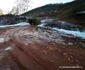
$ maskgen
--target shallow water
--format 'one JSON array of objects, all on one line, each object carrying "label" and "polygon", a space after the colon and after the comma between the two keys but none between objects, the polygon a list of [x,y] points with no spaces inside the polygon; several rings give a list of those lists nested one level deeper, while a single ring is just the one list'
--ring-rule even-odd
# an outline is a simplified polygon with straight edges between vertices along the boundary
[{"label": "shallow water", "polygon": [[21,22],[16,24],[10,25],[0,25],[0,28],[12,27],[16,26],[20,26],[31,25],[29,23],[25,22]]},{"label": "shallow water", "polygon": [[[82,31],[79,31],[79,28],[77,28],[77,30],[74,31],[74,30],[67,30],[68,29],[58,28],[58,27],[49,27],[49,26],[47,26],[47,24],[45,23],[47,21],[43,22],[42,24],[38,25],[38,27],[44,27],[44,28],[49,28],[53,30],[55,30],[59,32],[61,32],[65,34],[69,34],[75,36],[75,37],[79,37],[79,38],[85,39],[85,30]],[[62,24],[65,24],[65,22],[62,21],[58,21],[61,22]],[[69,23],[71,25],[71,24]],[[45,26],[46,25],[46,26]],[[73,26],[73,25],[72,26]]]},{"label": "shallow water", "polygon": [[62,32],[66,34],[70,34],[76,37],[81,37],[79,38],[85,39],[85,31],[79,32],[81,31],[74,31],[62,29],[56,28],[51,28],[54,30],[58,30],[56,31]]}]

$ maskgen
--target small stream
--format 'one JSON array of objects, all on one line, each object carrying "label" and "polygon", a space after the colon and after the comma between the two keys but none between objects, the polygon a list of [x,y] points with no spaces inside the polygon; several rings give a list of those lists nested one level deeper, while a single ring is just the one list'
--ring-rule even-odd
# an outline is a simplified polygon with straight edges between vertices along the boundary
[{"label": "small stream", "polygon": [[[41,22],[40,26],[39,24],[38,27],[49,28],[56,31],[63,33],[61,34],[71,35],[75,37],[79,37],[80,38],[85,39],[85,29],[81,27],[79,27],[75,25],[62,21],[53,19],[42,19]],[[9,25],[2,25],[1,23],[0,28],[4,28],[17,26],[21,26],[30,25],[30,23],[26,22],[20,22],[20,23]]]},{"label": "small stream", "polygon": [[50,19],[43,19],[41,22],[43,23],[37,26],[47,28],[49,28],[53,30],[55,30],[64,34],[72,35],[76,37],[78,37],[84,39],[85,39],[85,29],[81,27],[79,27],[77,26],[63,21]]}]

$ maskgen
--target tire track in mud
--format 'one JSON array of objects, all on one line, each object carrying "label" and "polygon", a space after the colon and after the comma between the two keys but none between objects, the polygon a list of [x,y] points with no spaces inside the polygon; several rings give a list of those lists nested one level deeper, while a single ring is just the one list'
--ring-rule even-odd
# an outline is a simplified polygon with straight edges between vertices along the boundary
[{"label": "tire track in mud", "polygon": [[[49,60],[49,58],[52,58],[52,57],[49,57],[49,55],[47,55],[47,52],[46,53],[44,53],[44,55],[42,54],[42,50],[41,49],[43,49],[43,48],[39,48],[39,47],[37,47],[37,46],[40,46],[41,47],[39,43],[38,45],[35,44],[36,46],[33,47],[33,45],[25,46],[24,44],[21,43],[19,43],[15,40],[13,43],[15,43],[16,46],[17,46],[17,48],[19,51],[23,52],[26,56],[29,56],[32,59],[32,61],[35,61],[37,63],[37,65],[41,66],[43,68],[43,70],[55,70],[58,69],[58,66],[54,63],[54,60],[51,61],[51,60]],[[73,63],[73,62],[70,62],[67,60],[66,62],[67,62],[68,65],[70,64],[71,65],[71,64],[73,65],[72,63]],[[63,54],[63,52],[60,53],[59,52],[56,52],[55,54],[59,53],[59,55]],[[48,56],[48,60],[47,59],[45,59],[43,57]],[[22,63],[18,60],[18,57],[16,62],[17,64],[17,61],[19,61],[18,63],[18,65],[19,63]],[[64,58],[64,60],[67,59],[67,57],[61,57],[61,58]],[[76,64],[74,59],[74,64]],[[67,56],[71,56],[68,54]],[[56,62],[57,64],[59,64]],[[34,70],[33,68],[32,70]],[[52,47],[51,47],[53,49]],[[17,50],[15,49],[15,50]],[[45,46],[45,45],[44,45]],[[37,48],[36,48],[37,47]],[[44,48],[45,49],[45,48]],[[62,48],[63,49],[63,48]],[[65,49],[65,48],[64,48]],[[68,53],[68,52],[67,53]],[[13,54],[13,53],[12,53]],[[40,53],[40,54],[39,54]],[[53,53],[52,53],[53,54]],[[56,55],[55,55],[56,56]],[[59,56],[58,56],[59,57]],[[15,57],[16,58],[16,57]],[[56,59],[56,58],[55,58]],[[77,59],[77,58],[76,58]],[[59,62],[59,61],[58,61]],[[23,67],[23,66],[22,66]],[[21,68],[22,69],[22,68]],[[31,70],[31,69],[30,70]]]},{"label": "tire track in mud", "polygon": [[[55,67],[53,67],[54,62],[53,61],[50,63],[46,60],[43,61],[43,59],[38,55],[37,51],[35,50],[37,48],[32,46],[26,46],[17,42],[15,43],[17,47],[21,51],[26,55],[28,56],[39,65],[44,68],[44,70],[53,70],[53,69],[56,70],[56,69],[54,69]],[[42,56],[41,52],[39,51]],[[38,46],[38,45],[37,45]],[[32,48],[31,48],[32,47]],[[34,49],[33,49],[34,48]],[[38,49],[37,50],[38,50]],[[35,52],[34,51],[35,51]],[[62,53],[62,52],[61,52]],[[65,58],[64,58],[65,59]],[[20,62],[19,62],[20,63]],[[45,64],[44,64],[45,63]],[[23,66],[22,66],[23,67]],[[57,67],[57,66],[56,66]],[[52,69],[51,68],[52,68]],[[23,69],[22,70],[23,70]],[[33,70],[34,70],[34,69]]]},{"label": "tire track in mud", "polygon": [[13,51],[10,51],[9,54],[11,55],[12,59],[16,60],[15,61],[21,69],[22,70],[45,70],[43,68],[34,61],[28,56],[17,48]]},{"label": "tire track in mud", "polygon": [[34,62],[34,58],[33,60],[29,55],[26,55],[26,53],[20,50],[22,49],[19,48],[26,46],[22,44],[21,46],[21,44],[17,42],[17,39],[15,42],[15,38],[9,41],[10,43],[15,45],[16,46],[12,49],[14,50],[8,50],[8,53],[11,57],[21,70],[46,70],[35,61]]},{"label": "tire track in mud", "polygon": [[[36,48],[33,47],[33,46],[25,46],[24,44],[21,44],[17,42],[16,40],[14,42],[11,43],[15,43],[16,46],[16,48],[14,48],[15,51],[17,49],[17,51],[15,52],[20,53],[21,55],[22,56],[22,54],[21,53],[23,53],[23,55],[29,56],[28,57],[22,57],[22,58],[28,58],[29,57],[30,59],[32,59],[32,61],[34,61],[34,63],[38,63],[35,65],[34,66],[35,66],[37,65],[40,66],[42,69],[39,69],[39,70],[52,70],[54,68],[52,67],[53,64],[45,60],[43,60],[43,58],[40,57],[39,55],[37,55],[37,53],[35,53],[36,51],[38,51],[39,49],[38,50],[35,50]],[[19,66],[21,68],[21,70],[26,69],[27,70],[26,67],[22,65],[22,62],[21,61],[19,61],[19,59],[15,56],[16,54],[14,55],[14,52],[12,52],[13,50],[12,51],[9,51],[9,53],[11,55],[12,59],[15,59],[15,61]],[[38,69],[32,69],[32,70],[38,70]],[[49,68],[49,64],[51,67]],[[31,69],[28,69],[28,70],[31,70]],[[33,52],[34,50],[35,52]],[[26,61],[28,61],[25,59]],[[56,70],[55,68],[54,70]],[[33,47],[33,48],[30,47]],[[33,66],[32,67],[33,68]],[[34,49],[33,48],[34,48]],[[18,51],[18,52],[17,51]],[[32,63],[32,62],[31,62]],[[24,64],[24,63],[23,63]],[[30,67],[30,66],[29,66]],[[36,68],[36,67],[35,67]]]},{"label": "tire track in mud", "polygon": [[[24,46],[23,47],[18,45],[17,47],[25,54],[30,57],[33,61],[35,61],[38,65],[40,65],[41,67],[43,67],[44,70],[52,70],[53,69],[52,64],[50,64],[51,63],[45,60],[43,60],[43,58],[42,58],[44,56],[42,55],[42,57],[41,57],[37,54],[36,50],[35,50],[31,48],[32,46]],[[27,48],[27,47],[30,47],[30,48]],[[51,66],[50,69],[49,66]],[[26,49],[25,49],[26,48]],[[35,52],[34,51],[35,51]],[[35,52],[36,52],[36,53]],[[55,70],[55,69],[54,69]]]}]

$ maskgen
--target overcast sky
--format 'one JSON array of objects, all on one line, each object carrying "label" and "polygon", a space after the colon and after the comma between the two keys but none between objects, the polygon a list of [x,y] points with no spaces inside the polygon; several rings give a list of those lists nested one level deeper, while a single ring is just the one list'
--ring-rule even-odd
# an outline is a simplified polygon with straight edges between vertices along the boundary
[{"label": "overcast sky", "polygon": [[44,5],[51,3],[62,3],[60,2],[64,3],[69,2],[74,0],[30,0],[33,2],[32,7],[33,8],[34,8]]},{"label": "overcast sky", "polygon": [[[31,9],[41,6],[51,3],[59,3],[63,2],[63,3],[72,1],[74,0],[31,0],[30,5],[32,7],[28,8]],[[7,12],[11,10],[11,9],[14,5],[15,0],[0,0],[0,9],[1,9]]]}]

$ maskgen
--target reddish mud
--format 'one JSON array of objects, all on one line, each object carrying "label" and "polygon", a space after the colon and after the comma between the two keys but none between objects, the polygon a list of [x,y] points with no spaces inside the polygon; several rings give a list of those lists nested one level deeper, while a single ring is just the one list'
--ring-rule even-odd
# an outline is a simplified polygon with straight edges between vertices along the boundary
[{"label": "reddish mud", "polygon": [[[0,70],[69,70],[69,68],[59,68],[62,66],[73,66],[77,67],[77,66],[81,68],[70,68],[73,70],[85,70],[85,47],[84,43],[85,41],[83,40],[80,41],[80,39],[73,38],[73,39],[71,38],[69,39],[66,37],[59,36],[57,33],[56,35],[60,37],[54,37],[56,38],[51,41],[52,37],[53,38],[50,34],[50,36],[47,36],[46,31],[45,33],[48,38],[44,37],[44,40],[42,37],[39,33],[37,35],[37,31],[33,30],[35,28],[25,27],[16,27],[12,28],[7,28],[0,31],[0,41],[1,39],[0,48]],[[69,44],[66,42],[70,41],[71,43]],[[74,43],[74,41],[75,39],[77,44]],[[63,40],[65,40],[66,38],[66,41],[63,42]],[[78,43],[79,41],[79,45]],[[56,40],[57,39],[59,40]]]}]

